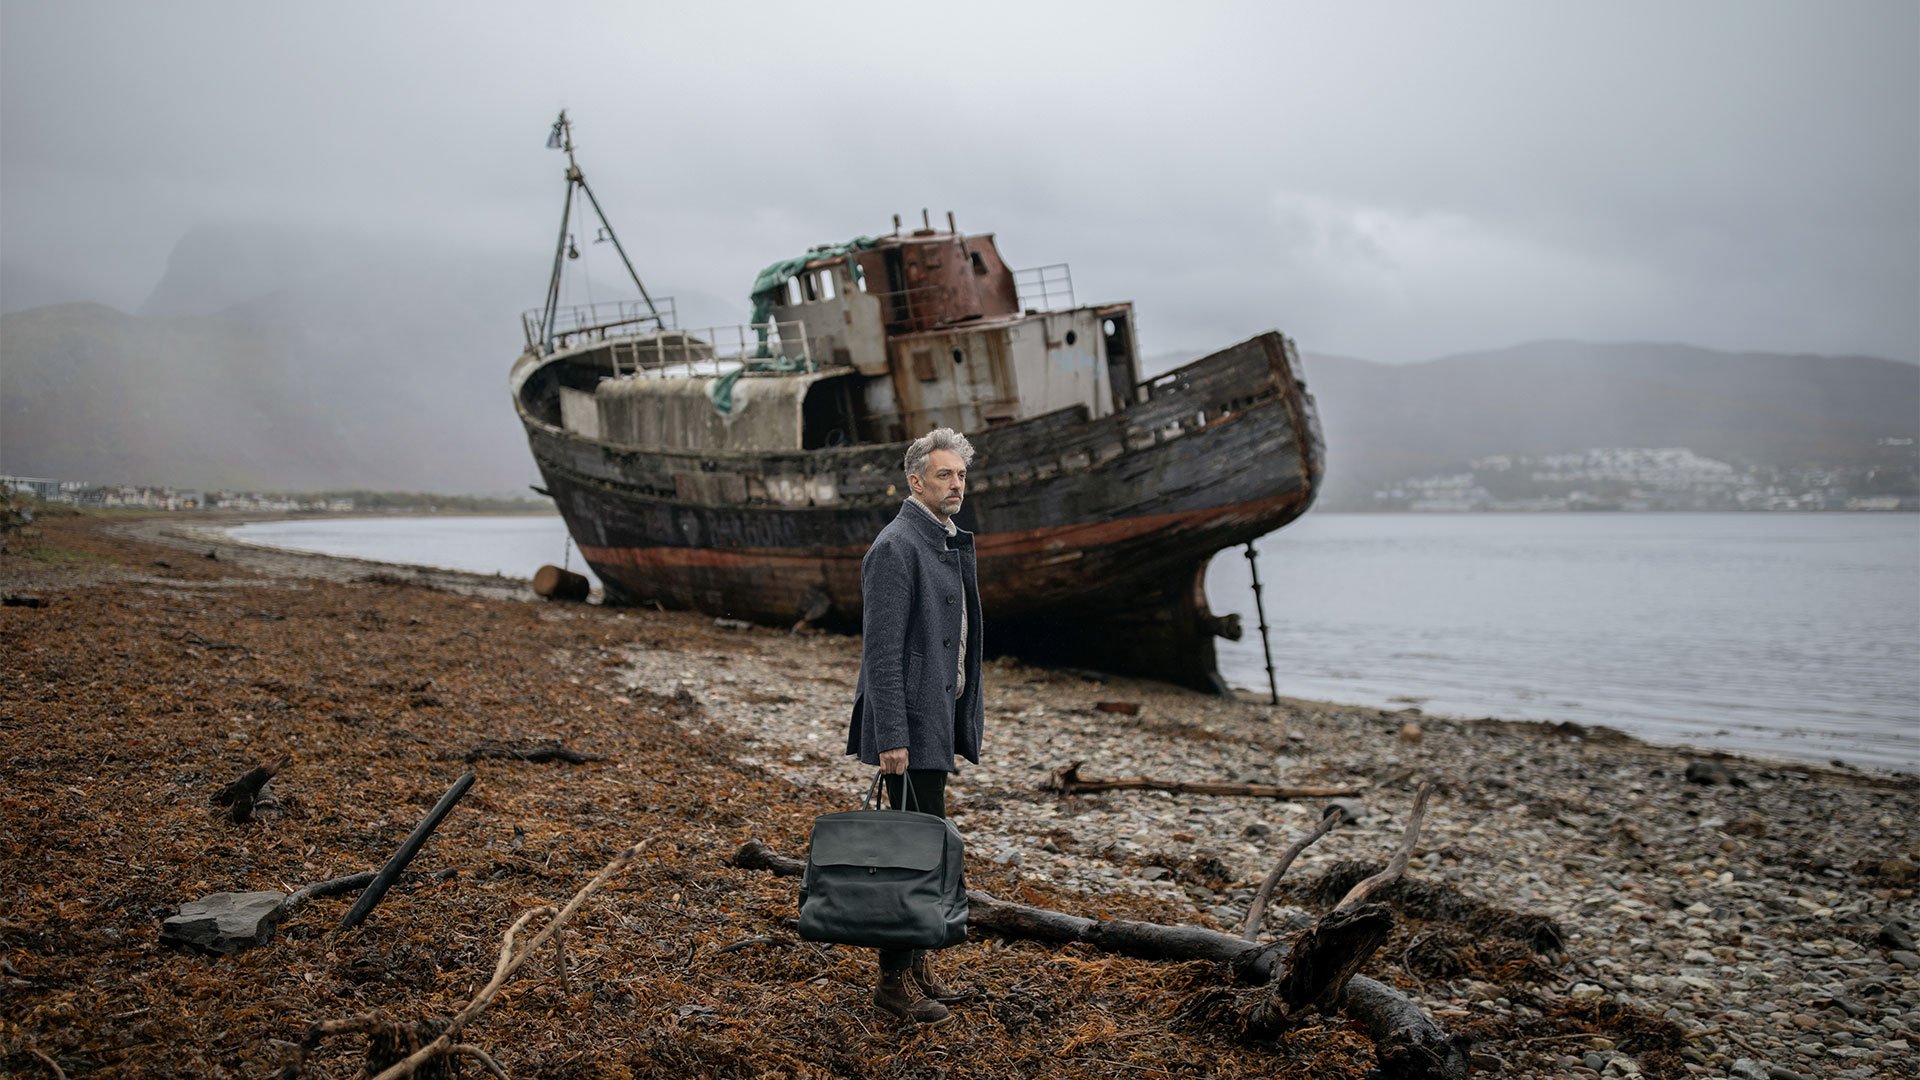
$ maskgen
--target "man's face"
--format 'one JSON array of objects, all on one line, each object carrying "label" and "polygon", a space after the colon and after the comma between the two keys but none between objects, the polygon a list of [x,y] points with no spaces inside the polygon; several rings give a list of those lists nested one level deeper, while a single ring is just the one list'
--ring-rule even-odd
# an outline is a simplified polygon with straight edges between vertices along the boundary
[{"label": "man's face", "polygon": [[949,518],[958,512],[963,502],[967,475],[966,467],[959,455],[950,451],[936,449],[932,453],[923,474],[910,477],[914,492],[926,504]]}]

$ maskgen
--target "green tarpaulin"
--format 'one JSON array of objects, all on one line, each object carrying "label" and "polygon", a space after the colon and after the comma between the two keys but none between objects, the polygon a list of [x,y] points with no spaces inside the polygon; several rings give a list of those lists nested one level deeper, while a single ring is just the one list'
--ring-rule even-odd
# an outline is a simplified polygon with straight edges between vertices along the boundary
[{"label": "green tarpaulin", "polygon": [[[709,386],[708,395],[716,410],[726,415],[732,411],[734,386],[746,371],[789,372],[801,370],[805,363],[800,358],[772,357],[767,343],[769,335],[768,323],[772,308],[787,280],[800,272],[807,264],[818,260],[839,258],[875,246],[879,239],[871,237],[859,237],[845,243],[817,247],[803,255],[782,260],[769,265],[758,274],[751,291],[752,309],[751,324],[755,327],[759,342],[758,359],[722,377]],[[849,262],[856,283],[863,275],[858,263]]]},{"label": "green tarpaulin", "polygon": [[[766,324],[780,289],[784,287],[786,280],[798,274],[808,263],[819,260],[837,258],[874,247],[879,241],[873,237],[859,237],[845,243],[818,247],[803,255],[779,261],[763,269],[756,278],[750,296],[753,305],[751,322],[757,326],[762,347],[761,355],[766,356],[765,344],[767,337]],[[861,279],[862,273],[857,262],[850,262],[855,282]]]}]

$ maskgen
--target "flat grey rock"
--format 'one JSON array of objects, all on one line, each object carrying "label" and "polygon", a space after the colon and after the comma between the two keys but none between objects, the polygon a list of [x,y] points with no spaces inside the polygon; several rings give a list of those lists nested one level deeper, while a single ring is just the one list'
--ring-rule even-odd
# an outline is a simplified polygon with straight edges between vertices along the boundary
[{"label": "flat grey rock", "polygon": [[236,954],[270,939],[282,913],[287,895],[276,891],[238,893],[220,892],[182,904],[179,914],[164,920],[161,931],[161,941],[223,955]]}]

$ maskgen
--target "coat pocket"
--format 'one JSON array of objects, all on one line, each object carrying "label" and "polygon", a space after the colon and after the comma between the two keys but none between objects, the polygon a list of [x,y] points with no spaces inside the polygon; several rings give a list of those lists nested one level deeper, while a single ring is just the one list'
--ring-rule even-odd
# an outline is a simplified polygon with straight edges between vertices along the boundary
[{"label": "coat pocket", "polygon": [[917,715],[922,699],[922,676],[924,669],[924,656],[921,652],[910,651],[906,659],[904,697],[910,715]]}]

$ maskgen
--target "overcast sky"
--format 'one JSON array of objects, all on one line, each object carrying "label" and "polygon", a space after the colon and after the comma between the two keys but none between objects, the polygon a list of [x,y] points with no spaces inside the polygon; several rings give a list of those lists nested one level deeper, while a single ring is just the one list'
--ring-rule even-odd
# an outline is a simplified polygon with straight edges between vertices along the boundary
[{"label": "overcast sky", "polygon": [[[760,266],[811,245],[889,229],[891,213],[955,212],[963,228],[993,232],[1012,266],[1069,261],[1080,301],[1134,299],[1146,353],[1206,349],[1275,326],[1312,351],[1401,362],[1549,337],[1920,358],[1920,6],[1912,2],[1122,4],[333,4],[5,2],[0,3],[0,257],[13,271],[128,310],[143,302],[183,232],[198,224],[272,223],[318,234],[389,237],[454,263],[522,265],[540,287],[562,193],[560,156],[541,147],[556,110],[571,110],[586,172],[652,290],[738,305]],[[514,312],[501,312],[503,353],[517,347]]]}]

